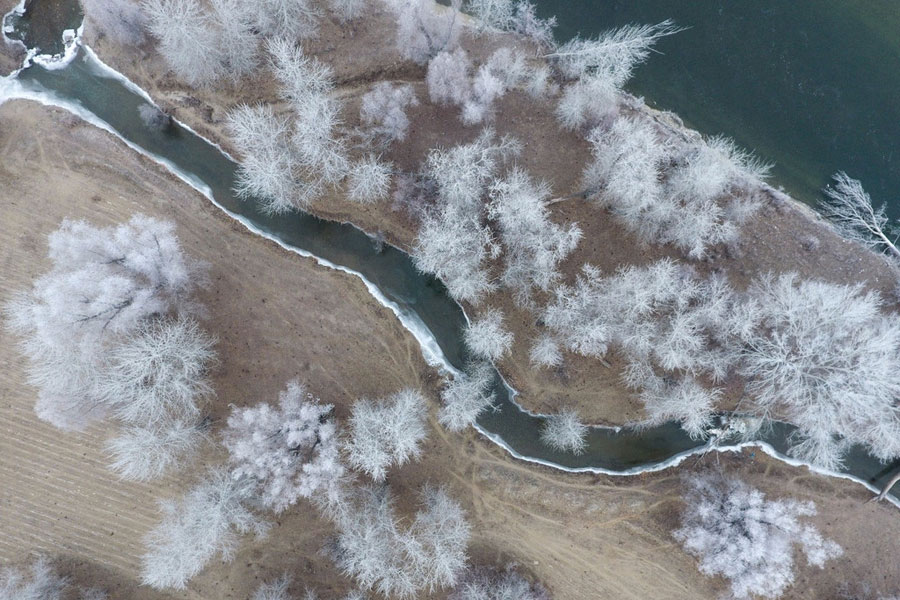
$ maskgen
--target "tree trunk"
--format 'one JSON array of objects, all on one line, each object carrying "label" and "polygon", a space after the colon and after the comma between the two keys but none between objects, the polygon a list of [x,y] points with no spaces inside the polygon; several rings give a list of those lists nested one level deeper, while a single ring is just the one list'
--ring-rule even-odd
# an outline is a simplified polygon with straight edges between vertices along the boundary
[{"label": "tree trunk", "polygon": [[892,478],[884,487],[880,493],[876,496],[872,498],[869,502],[877,502],[883,500],[887,495],[890,490],[900,479],[900,471],[898,471]]}]

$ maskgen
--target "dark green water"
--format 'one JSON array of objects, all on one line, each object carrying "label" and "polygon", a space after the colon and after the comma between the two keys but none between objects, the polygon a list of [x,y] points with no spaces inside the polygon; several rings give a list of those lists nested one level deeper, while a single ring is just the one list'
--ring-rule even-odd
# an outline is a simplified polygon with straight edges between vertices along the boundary
[{"label": "dark green water", "polygon": [[891,215],[900,218],[900,2],[895,0],[535,0],[542,16],[557,15],[557,39],[565,40],[580,32],[584,36],[629,23],[653,23],[669,18],[690,29],[661,41],[649,62],[639,67],[628,90],[645,97],[650,105],[677,113],[687,124],[706,134],[726,134],[767,160],[775,162],[772,184],[784,186],[794,197],[813,204],[833,173],[841,169],[862,182],[877,204],[888,202]]}]

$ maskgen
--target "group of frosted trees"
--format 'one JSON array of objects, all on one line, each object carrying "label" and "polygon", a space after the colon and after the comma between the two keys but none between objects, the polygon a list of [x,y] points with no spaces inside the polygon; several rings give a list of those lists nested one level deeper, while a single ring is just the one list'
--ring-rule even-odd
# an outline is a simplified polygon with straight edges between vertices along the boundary
[{"label": "group of frosted trees", "polygon": [[204,332],[194,317],[203,309],[193,298],[205,275],[203,265],[183,254],[171,224],[137,214],[126,224],[101,229],[84,222],[65,221],[49,238],[50,271],[36,280],[30,290],[18,293],[5,307],[7,325],[22,336],[21,350],[29,358],[28,379],[40,391],[35,409],[40,418],[64,430],[82,430],[101,418],[112,416],[121,424],[118,435],[108,442],[113,468],[125,478],[143,480],[158,477],[196,451],[204,439],[202,406],[211,391],[206,377],[214,357],[213,338]]}]

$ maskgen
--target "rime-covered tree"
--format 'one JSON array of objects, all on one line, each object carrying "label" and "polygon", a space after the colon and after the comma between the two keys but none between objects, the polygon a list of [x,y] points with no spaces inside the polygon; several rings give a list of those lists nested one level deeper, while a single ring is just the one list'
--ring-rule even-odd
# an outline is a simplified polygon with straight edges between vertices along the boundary
[{"label": "rime-covered tree", "polygon": [[333,554],[337,564],[345,574],[354,577],[361,588],[374,590],[386,596],[413,598],[426,591],[430,593],[454,585],[465,567],[467,546],[470,529],[462,509],[443,489],[425,486],[421,496],[422,508],[418,511],[409,527],[404,529],[396,514],[388,487],[366,487],[350,489],[340,509],[331,512],[339,532]]},{"label": "rime-covered tree", "polygon": [[690,270],[668,258],[642,267],[626,267],[610,277],[602,277],[598,270],[586,265],[573,286],[560,286],[554,291],[555,299],[544,309],[543,320],[558,341],[571,351],[600,359],[612,348],[621,353],[629,363],[624,379],[631,388],[639,390],[648,412],[648,423],[657,423],[677,416],[692,435],[702,436],[709,417],[709,398],[687,382],[681,388],[672,388],[680,378],[706,376],[714,382],[723,380],[733,366],[735,358],[729,349],[736,339],[754,328],[758,318],[755,303],[740,301],[722,277],[698,278]]},{"label": "rime-covered tree", "polygon": [[468,324],[464,332],[464,339],[467,346],[477,357],[491,361],[498,360],[511,349],[514,336],[503,326],[503,313],[498,309],[489,309],[482,316]]},{"label": "rime-covered tree", "polygon": [[565,76],[572,79],[576,79],[588,73],[600,75],[608,79],[617,87],[621,87],[631,77],[634,67],[644,62],[649,56],[653,46],[660,39],[679,31],[672,21],[667,20],[655,25],[629,25],[601,33],[594,39],[585,39],[577,36],[546,56],[551,58]]},{"label": "rime-covered tree", "polygon": [[530,362],[535,365],[546,367],[557,367],[563,364],[563,358],[559,343],[550,335],[541,335],[532,345],[529,355]]},{"label": "rime-covered tree", "polygon": [[143,583],[158,589],[171,588],[184,589],[188,580],[201,571],[208,562],[219,553],[225,561],[232,560],[240,534],[253,532],[260,536],[264,535],[268,525],[248,509],[248,502],[254,493],[255,482],[248,478],[235,478],[223,469],[214,469],[208,473],[203,481],[193,487],[180,500],[160,502],[164,519],[149,532],[145,539],[147,550],[142,557],[141,579]]},{"label": "rime-covered tree", "polygon": [[272,581],[262,583],[255,591],[252,600],[291,600],[292,596],[288,595],[288,587],[292,579],[286,575]]},{"label": "rime-covered tree", "polygon": [[209,366],[216,356],[212,348],[216,341],[205,333],[194,320],[182,318],[167,320],[154,320],[146,322],[109,351],[104,368],[97,378],[97,396],[111,407],[116,417],[129,424],[154,425],[174,418],[196,421],[200,414],[198,403],[212,393],[207,377]]},{"label": "rime-covered tree", "polygon": [[698,558],[700,571],[709,576],[721,575],[729,580],[733,598],[749,598],[754,595],[769,598],[779,598],[794,580],[794,546],[799,544],[809,565],[820,567],[828,560],[841,555],[842,549],[834,542],[823,538],[813,526],[803,524],[799,519],[816,514],[814,503],[789,500],[767,500],[764,494],[740,481],[719,476],[693,476],[688,481],[689,487],[681,527],[673,534],[687,551]]},{"label": "rime-covered tree", "polygon": [[540,436],[542,442],[557,451],[579,454],[583,453],[587,445],[586,438],[589,428],[581,422],[576,411],[567,409],[547,417],[542,427]]},{"label": "rime-covered tree", "polygon": [[552,31],[556,24],[556,19],[552,17],[548,19],[539,19],[536,15],[534,4],[525,0],[465,0],[463,10],[478,19],[482,29],[486,28],[522,34],[542,46],[550,46],[554,40]]},{"label": "rime-covered tree", "polygon": [[206,440],[203,425],[196,422],[174,418],[148,425],[137,426],[127,425],[106,443],[106,448],[112,459],[110,467],[125,480],[146,481],[160,477],[185,461],[193,457]]},{"label": "rime-covered tree", "polygon": [[352,201],[364,204],[370,204],[387,198],[390,193],[392,164],[383,162],[373,155],[368,155],[353,163],[350,168],[347,185],[347,196]]},{"label": "rime-covered tree", "polygon": [[835,184],[825,189],[826,198],[821,205],[822,211],[833,225],[840,235],[874,248],[887,254],[895,259],[900,258],[900,251],[895,244],[896,240],[894,228],[885,214],[885,205],[875,210],[870,196],[863,188],[861,182],[849,177],[845,172],[838,172],[834,176]]},{"label": "rime-covered tree", "polygon": [[389,4],[393,5],[397,18],[397,30],[396,41],[397,47],[402,56],[419,64],[424,64],[441,52],[454,50],[457,46],[460,33],[459,8],[462,0],[451,0],[449,7],[441,7],[431,0],[392,0]]},{"label": "rime-covered tree", "polygon": [[495,394],[491,391],[495,378],[494,372],[490,364],[486,362],[481,362],[469,366],[466,371],[455,374],[451,380],[447,382],[441,392],[442,407],[439,412],[439,420],[441,424],[452,431],[460,431],[475,423],[479,415],[493,406],[495,399]]},{"label": "rime-covered tree", "polygon": [[350,164],[339,126],[340,104],[329,94],[333,87],[330,69],[315,59],[305,56],[302,50],[286,38],[269,39],[267,44],[272,72],[279,84],[279,93],[291,109],[289,117],[276,116],[271,108],[240,106],[229,114],[228,123],[229,130],[242,156],[236,189],[241,196],[255,198],[264,210],[275,213],[306,208],[330,186],[334,186],[350,172]]},{"label": "rime-covered tree", "polygon": [[81,0],[82,8],[89,25],[93,24],[99,32],[114,41],[123,45],[136,46],[142,45],[145,40],[145,29],[147,25],[147,19],[139,3],[128,0]]},{"label": "rime-covered tree", "polygon": [[[126,386],[135,382],[110,381],[107,369],[111,351],[126,338],[136,341],[148,323],[167,315],[188,314],[198,309],[191,296],[203,276],[201,267],[182,253],[172,224],[137,214],[126,224],[108,228],[96,228],[83,221],[64,221],[60,228],[49,236],[51,270],[35,281],[31,290],[16,295],[6,307],[7,324],[23,337],[22,350],[29,359],[28,380],[40,390],[35,410],[39,417],[63,429],[82,429],[90,422],[107,414],[106,391],[120,384]],[[153,385],[144,385],[142,399],[157,392]],[[201,376],[192,383],[202,391],[205,385]],[[158,380],[153,384],[168,385],[167,381]]]},{"label": "rime-covered tree", "polygon": [[229,462],[233,478],[244,478],[254,483],[262,505],[280,513],[295,503],[300,498],[308,498],[315,494],[333,495],[344,470],[340,460],[340,451],[337,428],[331,414],[333,405],[321,404],[297,380],[289,382],[285,390],[280,393],[278,407],[266,403],[244,408],[234,408],[223,433],[223,442],[229,452]]},{"label": "rime-covered tree", "polygon": [[546,203],[550,194],[548,185],[544,182],[535,182],[521,169],[515,168],[505,178],[495,181],[491,188],[488,214],[497,224],[504,249],[505,266],[501,280],[504,285],[514,290],[516,301],[522,305],[529,305],[533,288],[547,292],[560,276],[556,266],[575,249],[582,235],[580,228],[575,224],[561,226],[551,221]]},{"label": "rime-covered tree", "polygon": [[693,260],[706,257],[711,246],[736,241],[741,224],[759,207],[745,192],[750,185],[765,176],[768,167],[739,149],[729,139],[716,137],[707,142],[677,147],[649,120],[637,116],[618,118],[609,128],[598,127],[587,136],[595,159],[584,170],[583,184],[590,199],[613,212],[627,228],[649,243],[672,243]]},{"label": "rime-covered tree", "polygon": [[[293,40],[309,38],[316,35],[318,27],[318,21],[322,13],[312,0],[257,0],[247,5],[255,8],[255,24],[263,36],[270,38],[282,38]],[[340,2],[332,0],[332,4],[340,10],[342,5],[348,5],[347,0]]]},{"label": "rime-covered tree", "polygon": [[386,399],[374,400],[362,399],[354,403],[349,423],[349,439],[346,444],[347,460],[350,465],[368,474],[377,482],[384,480],[387,469],[393,465],[399,466],[419,457],[421,452],[420,443],[426,436],[426,422],[427,408],[425,399],[420,392],[405,388]]},{"label": "rime-covered tree", "polygon": [[329,8],[338,18],[341,23],[345,23],[359,18],[364,14],[366,7],[366,0],[329,0]]},{"label": "rime-covered tree", "polygon": [[448,596],[448,600],[550,600],[550,596],[544,587],[539,583],[532,583],[511,566],[502,570],[493,568],[480,567],[470,568],[463,576],[452,593]]},{"label": "rime-covered tree", "polygon": [[460,106],[464,104],[471,95],[471,86],[470,77],[471,63],[465,50],[460,47],[451,52],[447,51],[441,52],[429,61],[426,76],[426,82],[430,99],[433,103],[445,105],[449,104]]},{"label": "rime-covered tree", "polygon": [[475,141],[445,150],[439,149],[431,151],[426,162],[426,173],[436,186],[439,197],[436,206],[424,215],[413,252],[413,258],[418,270],[433,274],[441,279],[455,299],[477,303],[483,294],[495,288],[483,263],[489,258],[496,258],[500,250],[485,222],[483,200],[489,183],[504,159],[518,150],[517,143],[504,137],[496,143],[492,131],[486,129]]},{"label": "rime-covered tree", "polygon": [[68,586],[68,579],[58,575],[45,558],[39,557],[31,562],[27,574],[20,569],[10,566],[0,569],[0,600],[61,600]]},{"label": "rime-covered tree", "polygon": [[388,82],[380,82],[362,97],[360,115],[362,123],[373,137],[384,145],[397,141],[402,141],[406,138],[409,122],[406,112],[408,108],[418,106],[419,102],[411,85],[406,84],[395,86]]},{"label": "rime-covered tree", "polygon": [[192,86],[208,85],[222,76],[222,65],[223,49],[218,45],[214,21],[198,0],[146,0],[142,3],[149,22],[149,30],[158,41],[158,49],[177,76]]},{"label": "rime-covered tree", "polygon": [[752,410],[761,416],[785,418],[799,428],[792,440],[791,454],[828,468],[839,467],[844,452],[851,443],[861,444],[882,461],[900,456],[900,357],[900,317],[882,311],[883,301],[877,292],[866,292],[861,285],[840,285],[817,280],[801,280],[794,272],[778,276],[769,275],[754,284],[750,290],[759,305],[760,325],[744,336],[740,350],[741,372],[747,378]]}]

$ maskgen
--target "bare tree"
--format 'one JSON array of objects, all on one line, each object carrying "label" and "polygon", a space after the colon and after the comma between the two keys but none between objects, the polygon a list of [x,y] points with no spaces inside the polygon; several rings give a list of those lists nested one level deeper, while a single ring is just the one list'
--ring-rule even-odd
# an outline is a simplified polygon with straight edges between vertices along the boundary
[{"label": "bare tree", "polygon": [[350,465],[367,473],[377,482],[385,480],[387,468],[393,465],[402,465],[412,459],[417,459],[421,453],[420,443],[426,436],[425,420],[427,412],[425,400],[420,392],[410,389],[404,389],[385,399],[374,401],[362,399],[354,403],[349,423],[350,437],[346,444],[347,458]]},{"label": "bare tree", "polygon": [[885,213],[884,204],[877,210],[873,208],[871,197],[865,192],[860,181],[851,178],[842,171],[834,175],[835,185],[825,189],[827,199],[821,204],[823,213],[833,224],[838,233],[847,238],[880,250],[895,258],[900,258],[900,251],[895,244],[896,239],[893,235],[893,227]]},{"label": "bare tree", "polygon": [[698,557],[700,571],[709,576],[722,575],[730,581],[732,595],[736,598],[749,598],[752,594],[768,598],[779,598],[794,580],[793,546],[799,543],[810,565],[822,567],[825,562],[842,554],[842,550],[835,542],[823,538],[813,526],[802,524],[799,518],[816,514],[814,503],[789,500],[766,500],[764,494],[740,481],[719,476],[695,476],[688,479],[687,505],[682,518],[682,526],[673,534],[688,552]]},{"label": "bare tree", "polygon": [[816,280],[800,280],[795,273],[763,277],[750,290],[757,300],[761,317],[760,326],[747,333],[740,351],[741,371],[749,381],[748,387],[752,400],[749,409],[760,416],[785,418],[799,428],[792,440],[791,453],[826,468],[838,468],[849,443],[863,444],[880,460],[889,460],[900,456],[900,409],[895,401],[900,394],[900,320],[896,315],[881,313],[882,301],[877,292],[866,292],[861,285],[839,285]]},{"label": "bare tree", "polygon": [[503,313],[498,309],[489,309],[482,316],[468,324],[464,332],[464,339],[467,346],[477,357],[491,361],[498,360],[511,349],[514,336],[503,325]]},{"label": "bare tree", "polygon": [[208,562],[218,553],[227,561],[232,559],[240,535],[253,531],[259,536],[265,535],[267,524],[247,509],[247,502],[253,495],[255,482],[248,478],[234,478],[224,470],[214,469],[208,473],[203,481],[192,488],[178,501],[165,501],[160,504],[165,518],[146,536],[147,551],[142,558],[141,581],[157,589],[169,588],[184,589],[188,580],[201,571]]},{"label": "bare tree", "polygon": [[232,476],[236,478],[246,478],[256,485],[262,505],[279,513],[296,503],[299,498],[308,498],[317,493],[329,495],[337,493],[335,486],[345,470],[341,464],[337,427],[331,416],[332,404],[321,404],[296,380],[288,383],[287,387],[279,396],[279,404],[277,409],[266,403],[246,408],[234,408],[223,433],[223,443],[228,450]]},{"label": "bare tree", "polygon": [[469,366],[465,372],[457,374],[447,383],[441,392],[442,406],[439,413],[439,420],[441,424],[452,431],[460,431],[473,424],[481,413],[493,406],[495,399],[495,394],[491,391],[495,378],[494,372],[490,364],[486,362],[480,362]]},{"label": "bare tree", "polygon": [[577,412],[569,408],[547,417],[541,429],[541,441],[555,450],[577,454],[582,454],[587,447],[586,438],[588,431],[588,427],[579,421]]}]

